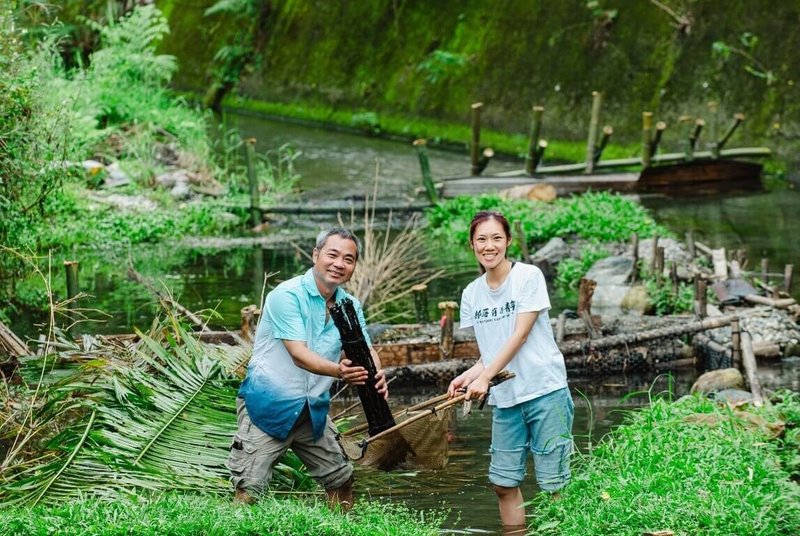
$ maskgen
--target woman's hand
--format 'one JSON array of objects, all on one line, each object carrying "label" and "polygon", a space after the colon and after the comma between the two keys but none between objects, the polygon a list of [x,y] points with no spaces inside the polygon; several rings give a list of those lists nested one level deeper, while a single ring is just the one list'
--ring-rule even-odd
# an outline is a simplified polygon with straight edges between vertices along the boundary
[{"label": "woman's hand", "polygon": [[459,389],[464,389],[469,382],[468,381],[465,374],[461,374],[452,380],[448,388],[448,392],[449,398],[453,398],[455,396]]},{"label": "woman's hand", "polygon": [[339,378],[351,385],[364,385],[368,377],[367,371],[364,367],[358,366],[353,366],[352,362],[348,359],[343,359],[339,364]]},{"label": "woman's hand", "polygon": [[489,388],[489,380],[484,377],[484,375],[482,375],[469,384],[465,395],[466,400],[483,400],[487,396]]}]

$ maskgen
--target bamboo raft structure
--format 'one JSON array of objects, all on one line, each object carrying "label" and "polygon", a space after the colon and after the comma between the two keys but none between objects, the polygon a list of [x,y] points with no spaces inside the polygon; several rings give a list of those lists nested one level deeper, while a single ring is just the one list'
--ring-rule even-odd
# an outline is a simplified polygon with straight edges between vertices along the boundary
[{"label": "bamboo raft structure", "polygon": [[[706,123],[700,118],[690,125],[683,152],[658,154],[658,148],[667,125],[660,121],[653,125],[653,113],[643,112],[642,147],[640,156],[628,158],[601,160],[602,154],[614,130],[610,125],[599,130],[599,117],[602,94],[594,92],[585,163],[550,165],[541,164],[548,142],[540,137],[544,107],[533,106],[529,148],[524,169],[488,174],[483,173],[495,152],[490,148],[480,149],[480,114],[482,103],[472,104],[472,136],[470,148],[471,164],[470,175],[443,177],[438,193],[443,197],[499,192],[515,187],[541,185],[553,188],[557,196],[596,190],[609,190],[623,192],[658,192],[674,194],[697,194],[715,191],[760,189],[761,164],[740,160],[771,156],[770,148],[760,147],[724,149],[725,145],[744,120],[744,114],[734,114],[733,122],[722,136],[711,141],[708,150],[696,151],[699,137]],[[426,176],[426,156],[420,152],[420,162],[423,172],[423,182],[431,202],[436,200],[430,193],[430,177]],[[419,147],[420,139],[414,145]]]}]

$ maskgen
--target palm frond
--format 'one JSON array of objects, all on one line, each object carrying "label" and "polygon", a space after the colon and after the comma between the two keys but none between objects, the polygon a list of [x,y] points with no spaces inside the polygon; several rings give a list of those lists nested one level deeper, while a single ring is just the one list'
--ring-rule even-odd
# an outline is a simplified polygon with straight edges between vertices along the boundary
[{"label": "palm frond", "polygon": [[[242,349],[202,344],[175,321],[166,329],[153,329],[150,334],[138,333],[140,342],[126,349],[124,355],[99,352],[90,359],[84,354],[81,367],[71,375],[52,383],[32,422],[52,422],[67,415],[72,417],[68,425],[55,434],[39,457],[27,464],[16,464],[0,487],[0,500],[6,504],[53,503],[81,496],[114,497],[121,493],[137,493],[143,490],[187,490],[216,493],[229,491],[228,472],[224,465],[236,426],[235,401],[238,379],[234,374],[248,354]],[[276,486],[308,489],[311,483],[296,459],[291,459],[276,472]]]}]

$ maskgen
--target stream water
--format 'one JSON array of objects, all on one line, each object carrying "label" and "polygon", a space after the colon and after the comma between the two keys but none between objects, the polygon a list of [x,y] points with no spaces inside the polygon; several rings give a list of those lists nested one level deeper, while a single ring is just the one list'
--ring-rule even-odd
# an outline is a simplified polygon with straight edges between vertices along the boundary
[{"label": "stream water", "polygon": [[[133,326],[148,327],[155,309],[147,291],[128,281],[120,268],[131,258],[139,271],[163,281],[180,302],[192,310],[214,309],[219,315],[211,324],[230,327],[238,325],[241,307],[260,300],[264,272],[280,271],[283,278],[302,271],[307,261],[289,244],[277,248],[247,247],[205,252],[169,247],[138,247],[123,251],[86,250],[68,253],[81,259],[81,288],[93,297],[85,299],[82,306],[107,313],[88,312],[89,316],[103,321],[85,329],[97,333],[131,332]],[[421,183],[417,157],[410,145],[246,117],[228,118],[244,137],[255,137],[260,151],[288,144],[303,154],[294,162],[301,179],[302,199],[361,197],[372,189],[377,167],[382,198],[410,199]],[[494,495],[486,483],[491,412],[474,410],[472,416],[457,419],[449,466],[440,471],[387,473],[359,469],[359,492],[388,501],[402,500],[414,507],[451,509],[448,522],[452,532],[494,533],[500,528]],[[752,263],[768,257],[772,271],[782,271],[785,264],[800,266],[795,231],[800,223],[800,194],[792,188],[741,196],[692,199],[643,198],[657,219],[679,234],[692,230],[696,238],[713,247],[746,248]],[[666,377],[607,377],[597,380],[569,377],[577,408],[574,430],[578,447],[583,449],[621,421],[625,411],[646,403],[647,396],[622,397],[633,391],[667,391]],[[788,360],[762,369],[762,382],[771,388],[789,387],[800,391],[800,361]],[[474,276],[474,267],[466,260],[460,275],[432,283],[431,302],[441,299],[457,299],[463,286]],[[468,170],[468,156],[430,149],[433,176],[459,174]],[[672,396],[686,394],[694,378],[694,372],[673,376]],[[428,392],[393,392],[393,406],[441,392],[432,389]],[[17,319],[13,329],[33,337],[29,319]],[[554,315],[570,304],[553,299]],[[516,164],[493,161],[494,169],[515,168]],[[534,490],[531,470],[524,493],[529,497]]]}]

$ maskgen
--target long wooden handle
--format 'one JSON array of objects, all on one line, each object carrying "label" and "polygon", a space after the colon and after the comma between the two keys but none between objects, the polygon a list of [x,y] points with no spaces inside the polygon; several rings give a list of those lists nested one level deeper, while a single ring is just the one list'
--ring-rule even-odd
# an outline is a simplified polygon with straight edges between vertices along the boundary
[{"label": "long wooden handle", "polygon": [[363,441],[363,445],[365,446],[374,441],[400,429],[416,421],[429,416],[437,412],[464,401],[466,397],[466,394],[461,394],[447,401],[432,408],[407,419],[404,421],[375,435],[370,437]]}]

